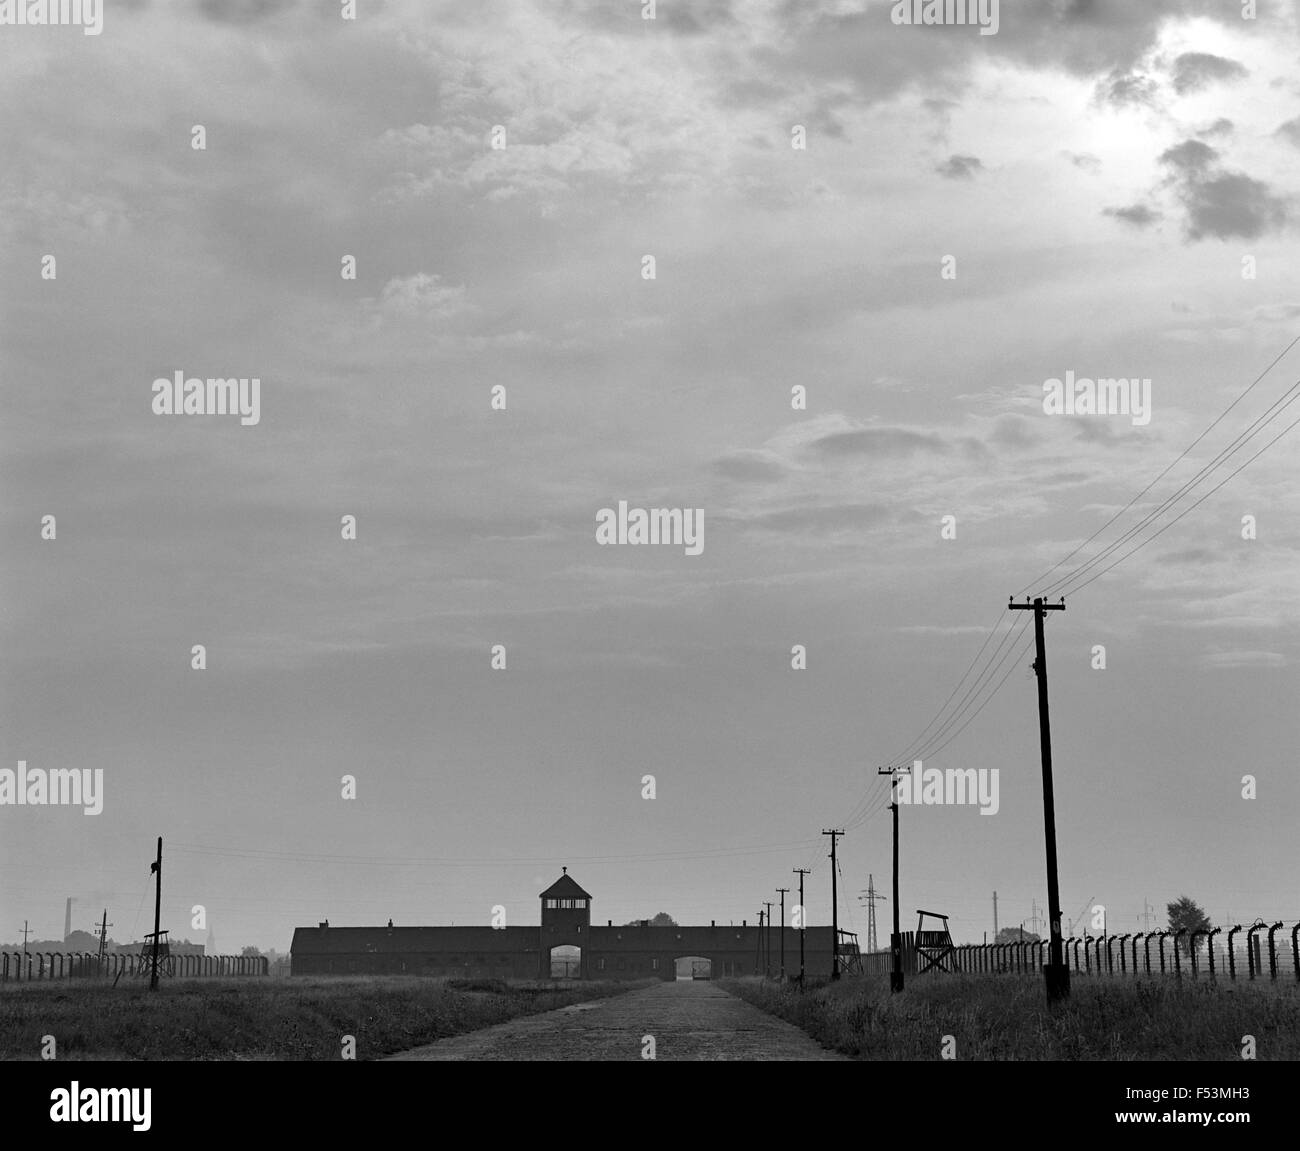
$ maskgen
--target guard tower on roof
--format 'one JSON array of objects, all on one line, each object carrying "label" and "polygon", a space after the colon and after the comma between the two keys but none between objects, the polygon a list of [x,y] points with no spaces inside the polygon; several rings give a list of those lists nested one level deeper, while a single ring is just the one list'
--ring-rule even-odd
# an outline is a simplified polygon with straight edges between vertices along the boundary
[{"label": "guard tower on roof", "polygon": [[541,906],[540,948],[541,978],[550,978],[556,975],[579,978],[588,978],[587,950],[590,939],[591,909],[592,897],[568,874],[565,866],[561,877],[540,894]]}]

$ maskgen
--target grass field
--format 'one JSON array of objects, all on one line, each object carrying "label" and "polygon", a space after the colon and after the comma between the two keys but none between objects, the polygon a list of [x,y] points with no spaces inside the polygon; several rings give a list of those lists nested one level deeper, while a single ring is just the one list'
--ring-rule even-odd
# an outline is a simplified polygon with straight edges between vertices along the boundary
[{"label": "grass field", "polygon": [[976,977],[948,975],[912,980],[901,994],[891,995],[886,978],[856,977],[799,990],[756,978],[719,981],[728,991],[799,1027],[827,1047],[862,1060],[932,1060],[941,1058],[945,1036],[952,1036],[957,1060],[1241,1060],[1245,1035],[1254,1037],[1257,1060],[1300,1060],[1300,992],[1292,985],[1234,985],[1148,980],[1129,983],[1074,980],[1068,1005],[1048,1011],[1041,976]]},{"label": "grass field", "polygon": [[372,1059],[519,1017],[621,993],[646,984],[595,982],[565,984],[397,977],[301,977],[290,979],[203,979],[167,981],[158,992],[75,981],[0,985],[0,1059],[40,1059],[44,1035],[54,1035],[58,1060],[340,1060],[344,1035],[355,1036],[357,1060]]}]

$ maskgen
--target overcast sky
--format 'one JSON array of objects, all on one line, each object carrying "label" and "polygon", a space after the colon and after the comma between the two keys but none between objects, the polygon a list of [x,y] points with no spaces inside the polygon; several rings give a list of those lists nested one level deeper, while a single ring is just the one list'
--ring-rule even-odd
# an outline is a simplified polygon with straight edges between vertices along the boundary
[{"label": "overcast sky", "polygon": [[[805,865],[811,922],[830,921],[826,828],[842,827],[841,922],[866,934],[858,890],[889,881],[889,821],[875,767],[908,749],[974,658],[989,629],[1027,623],[1005,603],[1122,509],[1299,334],[1300,4],[1268,0],[1246,21],[1239,0],[1002,0],[999,29],[894,26],[889,3],[659,0],[654,21],[632,0],[452,3],[359,0],[353,22],[330,0],[178,0],[108,4],[100,36],[65,27],[0,27],[0,361],[3,510],[0,767],[104,769],[104,810],[0,807],[0,939],[60,936],[66,895],[82,928],[106,907],[119,940],[149,931],[149,859],[164,836],[163,925],[182,938],[202,904],[221,948],[287,946],[295,925],[485,923],[502,903],[512,924],[537,923],[536,895],[568,865],[604,923],[667,911],[683,923],[748,919]],[[1047,621],[1063,912],[1106,903],[1113,930],[1135,930],[1142,909],[1188,893],[1218,922],[1295,919],[1300,512],[1294,434]],[[925,764],[1000,771],[1000,808],[904,808],[902,908],[946,911],[960,940],[1011,922],[1046,904],[1036,691],[1025,653],[972,723]],[[175,374],[261,379],[261,420],[153,414],[152,381]],[[618,504],[704,509],[704,550],[597,545],[596,514]],[[1043,382],[1066,375],[1150,378],[1151,417],[1044,414]],[[1137,507],[1151,509],[1300,377],[1298,346]],[[1061,569],[1067,571],[1139,518],[1133,511]]]}]

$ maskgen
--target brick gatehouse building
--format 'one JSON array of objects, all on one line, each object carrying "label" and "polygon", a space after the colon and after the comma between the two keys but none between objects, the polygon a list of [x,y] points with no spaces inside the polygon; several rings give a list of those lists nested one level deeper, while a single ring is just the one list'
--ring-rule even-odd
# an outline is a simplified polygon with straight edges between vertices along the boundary
[{"label": "brick gatehouse building", "polygon": [[[540,926],[505,926],[341,927],[328,924],[295,928],[291,949],[293,975],[344,974],[416,974],[535,979],[558,977],[609,979],[716,977],[761,973],[765,965],[761,937],[769,934],[771,971],[779,972],[781,927],[761,928],[757,925],[652,926],[648,924],[591,926],[591,897],[566,871],[541,894]],[[811,978],[829,975],[832,962],[832,928],[807,926],[804,939],[806,974]],[[787,975],[799,974],[799,930],[785,927],[785,958]]]}]

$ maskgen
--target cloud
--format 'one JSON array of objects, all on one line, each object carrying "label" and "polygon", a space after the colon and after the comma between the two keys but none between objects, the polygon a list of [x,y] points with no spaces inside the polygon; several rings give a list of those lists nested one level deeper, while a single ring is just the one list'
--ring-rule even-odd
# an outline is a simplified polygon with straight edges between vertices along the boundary
[{"label": "cloud", "polygon": [[1295,146],[1300,148],[1300,117],[1296,117],[1284,123],[1276,130],[1276,134],[1281,136]]},{"label": "cloud", "polygon": [[1204,88],[1215,82],[1229,82],[1242,79],[1249,74],[1247,69],[1237,61],[1207,53],[1192,52],[1179,55],[1174,62],[1173,85],[1176,93],[1181,96]]},{"label": "cloud", "polygon": [[776,457],[766,452],[751,450],[741,450],[719,458],[713,462],[713,470],[726,478],[743,482],[771,482],[781,479],[787,472],[786,466]]},{"label": "cloud", "polygon": [[1203,667],[1213,670],[1221,670],[1243,668],[1273,668],[1287,666],[1287,660],[1284,654],[1268,651],[1236,651],[1214,653],[1203,655],[1200,662]]},{"label": "cloud", "polygon": [[1231,137],[1236,127],[1231,120],[1224,118],[1220,118],[1196,133],[1201,137]]},{"label": "cloud", "polygon": [[1109,207],[1103,210],[1103,214],[1120,220],[1137,228],[1147,228],[1158,222],[1162,217],[1161,213],[1144,204],[1137,203],[1123,207]]},{"label": "cloud", "polygon": [[248,25],[279,14],[295,6],[298,0],[199,0],[198,9],[206,18],[214,22],[238,25]]},{"label": "cloud", "polygon": [[1017,448],[1033,446],[1041,438],[1033,421],[1018,415],[1005,415],[997,420],[995,427],[989,438],[992,443],[1005,448]]},{"label": "cloud", "polygon": [[1101,167],[1101,161],[1099,157],[1090,153],[1074,153],[1069,151],[1061,153],[1069,159],[1072,165],[1078,168],[1090,171],[1098,171]]},{"label": "cloud", "polygon": [[443,285],[440,275],[420,272],[410,276],[390,279],[383,287],[377,306],[385,312],[406,317],[428,317],[445,319],[466,309],[464,285],[454,286]]},{"label": "cloud", "polygon": [[1154,106],[1158,89],[1156,82],[1144,74],[1114,71],[1107,77],[1097,83],[1094,92],[1094,98],[1097,103],[1121,107],[1136,105],[1143,106]]},{"label": "cloud", "polygon": [[889,521],[894,515],[892,508],[878,504],[825,504],[785,509],[761,514],[744,520],[744,526],[773,532],[821,535],[875,528]]},{"label": "cloud", "polygon": [[1204,172],[1220,155],[1214,148],[1198,140],[1189,140],[1168,149],[1159,157],[1159,161],[1185,172]]},{"label": "cloud", "polygon": [[936,167],[936,171],[945,178],[954,179],[972,179],[977,171],[983,170],[982,162],[976,156],[960,155],[953,154],[945,162]]},{"label": "cloud", "polygon": [[1284,227],[1291,211],[1287,200],[1274,194],[1267,184],[1244,173],[1215,167],[1219,152],[1199,140],[1188,140],[1161,153],[1159,161],[1174,170],[1170,180],[1186,213],[1185,228],[1190,241],[1207,237],[1253,239]]},{"label": "cloud", "polygon": [[811,442],[810,448],[823,455],[838,456],[866,455],[890,458],[896,458],[919,452],[942,454],[949,451],[949,445],[937,434],[917,432],[900,428],[868,428],[830,433]]}]

